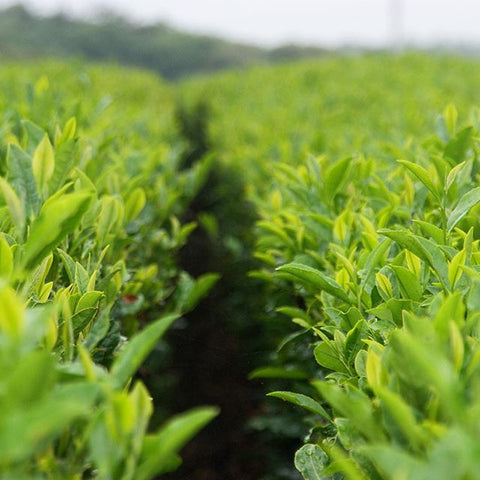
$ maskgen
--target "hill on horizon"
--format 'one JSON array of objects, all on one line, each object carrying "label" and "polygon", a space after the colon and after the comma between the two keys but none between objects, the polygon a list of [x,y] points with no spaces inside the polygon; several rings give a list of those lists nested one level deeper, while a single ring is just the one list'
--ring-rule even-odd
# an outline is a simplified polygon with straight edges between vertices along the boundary
[{"label": "hill on horizon", "polygon": [[38,16],[20,4],[0,11],[0,57],[6,58],[23,59],[43,57],[78,57],[95,61],[109,61],[154,70],[166,78],[172,80],[194,73],[206,73],[229,68],[239,68],[254,65],[272,63],[328,54],[328,50],[322,48],[293,45],[286,45],[271,49],[228,41],[217,37],[183,32],[164,23],[160,23],[144,26],[133,24],[123,17],[115,15],[104,16],[97,22],[70,18],[61,14],[50,16]]}]

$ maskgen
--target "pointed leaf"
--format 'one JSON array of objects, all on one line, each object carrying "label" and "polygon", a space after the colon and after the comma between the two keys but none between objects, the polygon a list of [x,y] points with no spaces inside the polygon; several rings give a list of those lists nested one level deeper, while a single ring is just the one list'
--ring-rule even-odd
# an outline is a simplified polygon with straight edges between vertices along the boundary
[{"label": "pointed leaf", "polygon": [[355,303],[339,285],[333,280],[318,270],[306,265],[294,262],[294,263],[287,264],[277,268],[278,271],[287,273],[294,276],[307,286],[313,287],[324,291],[351,305]]},{"label": "pointed leaf", "polygon": [[22,202],[16,193],[7,181],[2,177],[0,177],[0,187],[3,196],[8,207],[11,218],[21,238],[23,235],[26,223],[26,215],[24,206]]},{"label": "pointed leaf", "polygon": [[155,476],[172,470],[172,464],[178,467],[177,453],[183,446],[219,413],[217,409],[209,407],[197,408],[176,416],[169,420],[156,434],[147,436],[144,441],[142,455],[142,462],[139,466],[135,478],[138,480],[148,480]]},{"label": "pointed leaf", "polygon": [[32,165],[32,158],[18,146],[14,144],[10,144],[8,148],[7,157],[8,181],[24,204],[28,216],[35,213],[38,207],[38,197]]},{"label": "pointed leaf", "polygon": [[113,363],[111,370],[111,376],[113,384],[118,388],[122,388],[138,369],[162,336],[174,321],[178,318],[178,314],[171,314],[160,319],[145,328],[143,331],[136,335],[127,343]]},{"label": "pointed leaf", "polygon": [[316,401],[306,395],[285,391],[270,392],[267,396],[274,397],[281,399],[303,408],[322,417],[324,420],[331,421],[331,419],[329,415],[321,405]]},{"label": "pointed leaf", "polygon": [[53,148],[47,135],[45,135],[43,139],[35,151],[32,164],[38,191],[42,192],[46,190],[47,184],[53,173],[54,169],[55,161]]},{"label": "pointed leaf", "polygon": [[405,160],[398,160],[398,162],[402,164],[415,175],[432,194],[437,198],[439,198],[438,188],[434,184],[431,179],[431,175],[426,169],[419,165],[409,161]]},{"label": "pointed leaf", "polygon": [[394,272],[399,284],[402,294],[406,299],[410,299],[416,301],[420,300],[423,294],[423,290],[419,281],[415,274],[406,268],[401,266],[391,265],[389,266]]},{"label": "pointed leaf", "polygon": [[79,224],[90,203],[91,195],[83,193],[66,194],[55,201],[50,202],[43,207],[39,215],[34,221],[31,228],[29,237],[24,247],[23,266],[27,271],[32,269],[38,265],[67,235],[72,233]]},{"label": "pointed leaf", "polygon": [[328,201],[331,201],[342,185],[348,178],[348,174],[349,172],[352,159],[351,157],[347,157],[337,162],[326,172],[324,184],[325,194]]},{"label": "pointed leaf", "polygon": [[453,229],[458,223],[469,211],[475,205],[480,202],[480,187],[476,187],[462,196],[453,212],[450,215],[447,222],[447,228],[450,233]]}]

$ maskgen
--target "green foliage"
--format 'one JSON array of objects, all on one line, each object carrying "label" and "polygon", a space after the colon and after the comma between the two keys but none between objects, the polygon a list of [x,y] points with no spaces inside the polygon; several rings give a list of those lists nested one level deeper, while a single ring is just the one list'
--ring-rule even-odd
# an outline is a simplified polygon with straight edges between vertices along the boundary
[{"label": "green foliage", "polygon": [[[217,249],[209,271],[226,271],[245,261],[251,236],[256,235],[255,258],[261,263],[248,290],[246,279],[220,283],[237,307],[235,321],[241,324],[258,303],[261,280],[270,294],[258,319],[263,316],[272,335],[262,339],[256,327],[250,336],[265,363],[250,374],[273,390],[261,417],[251,422],[263,435],[305,440],[294,461],[305,479],[478,478],[478,439],[480,247],[479,198],[479,114],[473,109],[466,125],[451,102],[435,123],[436,112],[453,99],[463,113],[475,98],[478,65],[466,60],[434,59],[413,54],[401,56],[348,57],[204,79],[180,85],[183,102],[206,97],[209,107],[184,108],[172,105],[173,88],[145,74],[108,67],[70,68],[54,63],[10,66],[0,74],[0,278],[0,392],[0,428],[1,468],[6,478],[151,478],[179,466],[178,449],[218,412],[207,407],[168,420],[157,432],[146,430],[153,409],[147,391],[133,375],[175,318],[192,309],[220,278],[212,272],[195,279],[178,268],[178,253],[196,227],[195,222],[182,223],[178,218],[198,219]],[[251,220],[244,203],[243,184],[259,218],[254,232],[237,232]],[[287,413],[274,410],[280,399],[294,405]],[[202,189],[202,203],[191,216],[191,202]],[[264,352],[278,341],[278,347],[267,360]],[[213,169],[218,182],[206,182]]]},{"label": "green foliage", "polygon": [[[183,83],[183,97],[208,99],[211,111],[210,137],[220,159],[244,176],[248,194],[258,211],[256,259],[263,263],[250,276],[264,282],[269,292],[263,314],[279,347],[251,374],[282,399],[298,405],[289,410],[279,401],[269,398],[262,417],[254,422],[256,427],[276,440],[282,436],[318,445],[328,457],[324,474],[326,478],[409,478],[409,474],[382,473],[361,448],[374,437],[383,445],[403,445],[407,451],[416,433],[406,435],[393,420],[396,414],[404,416],[406,424],[428,422],[430,417],[413,402],[417,394],[435,410],[439,401],[406,385],[390,387],[386,369],[378,367],[389,358],[393,333],[404,327],[406,311],[414,318],[436,318],[440,308],[448,319],[452,310],[475,312],[474,294],[467,291],[476,284],[479,225],[475,190],[478,186],[478,109],[472,108],[478,101],[474,84],[480,72],[478,63],[465,59],[408,54],[404,55],[350,55],[272,68],[259,67],[243,73],[233,72]],[[464,362],[476,337],[446,322],[441,329],[456,349],[452,366]],[[326,410],[332,421],[297,407],[305,401],[303,394]],[[395,358],[402,370],[418,352],[411,345]],[[433,371],[425,371],[419,383],[439,382]],[[389,388],[374,394],[367,378]],[[436,471],[424,478],[458,478]],[[458,428],[449,420],[436,431],[439,438],[443,429]],[[434,348],[424,341],[423,349],[437,359]],[[318,380],[329,382],[338,388],[318,388]],[[397,451],[397,464],[408,460],[403,451]],[[432,444],[422,443],[424,458]],[[272,469],[271,478],[284,478]],[[350,419],[358,408],[359,418]],[[303,381],[308,375],[315,383]],[[442,395],[451,398],[447,388]],[[437,115],[448,104],[443,116]]]},{"label": "green foliage", "polygon": [[[0,450],[1,478],[74,478],[149,479],[174,469],[180,464],[179,449],[218,413],[213,407],[198,408],[169,420],[155,432],[148,429],[154,406],[147,390],[135,375],[173,321],[196,305],[219,278],[212,274],[195,281],[179,269],[176,255],[195,225],[181,225],[177,219],[202,185],[210,164],[201,161],[194,167],[181,170],[180,139],[169,138],[173,117],[159,121],[132,86],[140,79],[160,86],[139,74],[124,75],[112,86],[117,70],[104,73],[94,69],[77,73],[73,68],[59,74],[57,65],[42,66],[14,67],[13,81],[5,74],[0,75],[2,86],[0,126],[1,155],[0,234]],[[111,113],[102,111],[105,93],[116,91]],[[182,297],[174,294],[188,280],[188,291]],[[127,117],[110,127],[119,111]],[[24,79],[39,79],[33,84],[24,84]],[[78,94],[86,98],[80,105],[76,100]],[[49,68],[53,79],[53,85],[48,78]]]},{"label": "green foliage", "polygon": [[[357,157],[351,170],[344,167],[344,159],[325,168],[324,159],[314,159],[296,168],[279,166],[276,189],[283,203],[273,202],[269,209],[265,208],[259,231],[258,258],[275,259],[269,266],[270,276],[280,290],[289,285],[302,300],[304,312],[297,312],[296,306],[282,307],[311,339],[312,353],[320,369],[311,383],[311,393],[274,392],[270,394],[298,405],[317,416],[305,446],[296,453],[295,465],[305,478],[359,478],[432,478],[453,479],[478,478],[478,398],[479,320],[478,303],[473,301],[479,280],[478,199],[478,150],[476,127],[467,127],[473,141],[453,154],[451,139],[430,138],[427,151],[419,147],[411,152],[423,162],[401,161],[401,167],[388,160],[376,160],[374,175],[369,168],[369,160]],[[450,105],[444,119],[453,140],[467,129],[458,130],[456,110]],[[344,170],[343,187],[333,203],[331,178],[338,165]],[[290,224],[303,231],[301,239],[290,228]],[[379,189],[378,177],[383,178],[384,188]]]}]

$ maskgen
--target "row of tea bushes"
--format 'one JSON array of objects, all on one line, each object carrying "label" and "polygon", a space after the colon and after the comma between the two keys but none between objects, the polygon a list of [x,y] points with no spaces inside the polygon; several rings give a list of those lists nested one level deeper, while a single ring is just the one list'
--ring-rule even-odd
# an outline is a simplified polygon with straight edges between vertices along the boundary
[{"label": "row of tea bushes", "polygon": [[426,138],[435,128],[435,118],[448,103],[454,103],[461,112],[480,101],[477,87],[480,77],[480,64],[467,58],[428,55],[414,52],[400,55],[376,54],[358,54],[335,56],[316,61],[306,61],[272,67],[259,67],[240,72],[229,72],[211,77],[194,78],[180,85],[182,95],[208,100],[214,114],[210,129],[212,139],[223,161],[241,170],[253,193],[263,192],[271,176],[272,164],[280,162],[296,165],[310,155],[328,154],[334,159],[360,152],[383,159],[391,156],[390,147],[402,145],[412,139]]},{"label": "row of tea bushes", "polygon": [[[452,108],[447,123],[437,115],[447,104],[454,102],[463,114],[480,101],[477,87],[480,76],[480,63],[466,58],[407,53],[402,55],[355,54],[268,68],[260,67],[244,72],[235,72],[188,81],[181,86],[184,95],[208,99],[214,113],[210,131],[218,156],[244,179],[249,196],[261,219],[258,225],[258,247],[252,254],[265,265],[251,275],[263,280],[268,292],[264,308],[255,318],[267,325],[268,337],[256,342],[268,350],[276,337],[279,348],[271,351],[270,360],[250,375],[266,390],[288,390],[307,395],[319,395],[305,379],[322,378],[328,370],[319,369],[310,345],[319,340],[307,327],[326,320],[341,325],[344,335],[365,315],[355,299],[355,305],[362,317],[353,310],[348,325],[336,311],[336,303],[320,310],[315,295],[319,289],[291,288],[292,273],[272,272],[278,267],[293,262],[319,269],[343,288],[351,282],[350,277],[361,275],[366,253],[387,237],[378,230],[398,224],[426,237],[432,230],[426,223],[410,222],[423,201],[430,205],[432,194],[428,188],[419,189],[417,177],[395,159],[407,159],[426,167],[429,176],[439,154],[452,157],[461,163],[462,151],[473,154],[479,116],[474,112],[471,118],[474,130],[466,129],[457,135],[453,130],[455,114]],[[301,416],[301,411],[270,397],[251,426],[269,435],[272,451],[280,438],[301,440],[310,430],[319,431],[316,411]],[[271,479],[296,479],[299,474],[288,472],[288,451],[272,457]],[[395,255],[399,248],[391,238],[379,251],[378,266],[384,266],[388,255]],[[458,199],[455,182],[449,189],[446,211],[452,211]],[[394,295],[400,295],[394,271],[379,272],[391,282]],[[398,323],[404,299],[388,303],[398,307],[395,319]],[[438,215],[429,223],[441,226],[446,214]],[[375,275],[361,289],[370,289]],[[476,170],[474,166],[471,180],[474,185]],[[335,430],[327,424],[331,438]],[[388,315],[379,312],[378,321]],[[348,261],[342,268],[342,256]],[[354,245],[363,237],[356,251]],[[363,258],[358,256],[363,245]]]},{"label": "row of tea bushes", "polygon": [[183,146],[168,121],[171,110],[166,87],[149,76],[108,67],[76,70],[52,63],[19,67],[14,65],[0,73],[2,92],[0,99],[0,345],[0,468],[3,479],[68,478],[151,479],[180,465],[178,450],[218,413],[213,407],[198,408],[170,419],[156,432],[147,431],[153,403],[144,385],[133,376],[170,325],[183,313],[193,308],[218,278],[212,273],[195,280],[177,269],[176,252],[186,241],[195,224],[181,225],[177,219],[204,183],[210,166],[208,158],[185,170],[179,165]]},{"label": "row of tea bushes", "polygon": [[[430,138],[420,146],[412,145],[400,152],[405,161],[378,160],[359,156],[328,163],[325,157],[314,158],[298,168],[280,163],[276,170],[276,188],[262,205],[257,254],[267,266],[255,275],[267,279],[277,291],[292,290],[291,303],[277,306],[279,312],[289,317],[298,330],[286,340],[295,343],[306,337],[318,368],[310,382],[302,386],[301,392],[277,391],[270,394],[303,408],[307,413],[305,419],[311,427],[306,443],[296,454],[295,465],[306,480],[324,478],[373,479],[453,479],[478,478],[480,444],[478,438],[480,332],[479,315],[480,276],[479,205],[480,201],[477,115],[474,111],[471,125],[459,129],[455,107],[448,106],[438,124],[438,135]],[[299,361],[296,367],[300,371],[305,365]]]},{"label": "row of tea bushes", "polygon": [[[352,56],[193,80],[174,88],[149,75],[108,66],[89,67],[51,63],[11,65],[0,71],[0,291],[2,358],[0,429],[0,469],[6,478],[149,478],[178,466],[177,450],[217,412],[211,408],[196,410],[167,423],[157,434],[146,433],[152,406],[144,387],[133,379],[136,370],[174,319],[193,308],[219,277],[211,273],[195,279],[178,269],[178,252],[196,225],[177,220],[194,208],[208,234],[222,247],[212,257],[237,269],[225,283],[233,292],[227,302],[237,310],[221,319],[247,332],[244,358],[264,359],[279,335],[284,337],[270,364],[251,373],[278,390],[271,395],[307,408],[280,411],[285,405],[273,397],[251,425],[267,434],[272,478],[293,478],[281,463],[283,449],[272,453],[279,437],[295,438],[308,428],[307,445],[297,453],[296,464],[305,478],[475,478],[478,315],[478,115],[474,112],[469,127],[459,128],[453,106],[435,125],[436,112],[453,99],[463,111],[477,101],[480,66],[472,61],[411,55],[399,56]],[[191,116],[178,109],[176,126],[172,96],[180,92],[187,105],[205,101],[212,112],[209,122],[201,122],[203,106]],[[252,273],[256,282],[237,281],[244,268],[254,232],[258,241],[254,257],[265,266]],[[260,218],[256,232],[250,230],[251,212],[243,199],[243,184]],[[206,205],[216,201],[217,210],[208,213],[191,203],[200,190]],[[218,169],[202,154],[213,148]],[[437,128],[437,135],[421,140]],[[262,320],[262,328],[250,328]]]}]

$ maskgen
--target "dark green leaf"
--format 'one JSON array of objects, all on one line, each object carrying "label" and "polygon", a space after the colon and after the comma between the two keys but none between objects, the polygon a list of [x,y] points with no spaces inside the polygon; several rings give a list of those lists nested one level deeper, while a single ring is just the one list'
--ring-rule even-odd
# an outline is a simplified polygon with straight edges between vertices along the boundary
[{"label": "dark green leaf", "polygon": [[327,477],[322,473],[328,464],[328,457],[318,445],[311,444],[307,444],[295,453],[295,468],[301,473],[304,480],[325,480]]},{"label": "dark green leaf", "polygon": [[317,402],[311,398],[305,395],[286,391],[277,391],[275,392],[270,392],[267,396],[275,397],[286,401],[292,403],[320,416],[326,420],[331,421],[330,417],[323,407]]},{"label": "dark green leaf", "polygon": [[39,204],[38,196],[35,178],[33,173],[32,158],[19,147],[14,144],[10,144],[8,149],[7,158],[7,164],[8,174],[7,179],[17,194],[24,204],[27,217],[37,212]]}]

